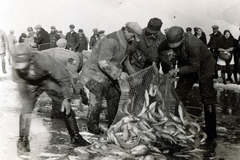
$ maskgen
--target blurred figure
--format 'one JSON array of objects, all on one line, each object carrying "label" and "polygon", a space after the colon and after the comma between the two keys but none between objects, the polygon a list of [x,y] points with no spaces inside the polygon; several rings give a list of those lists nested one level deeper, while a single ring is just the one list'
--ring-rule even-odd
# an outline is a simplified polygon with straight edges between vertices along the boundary
[{"label": "blurred figure", "polygon": [[187,27],[186,29],[186,33],[189,35],[192,35],[192,28],[191,27]]},{"label": "blurred figure", "polygon": [[19,41],[17,42],[21,43],[25,43],[24,42],[27,36],[25,33],[21,33],[20,38],[19,36]]},{"label": "blurred figure", "polygon": [[89,49],[92,50],[96,45],[97,41],[99,37],[98,29],[96,28],[93,29],[93,34],[90,39],[89,45]]},{"label": "blurred figure", "polygon": [[[208,43],[207,47],[210,48],[210,52],[211,51],[214,58],[216,62],[216,66],[217,65],[218,57],[219,53],[218,48],[217,49],[219,39],[222,37],[222,33],[218,30],[219,28],[219,26],[217,25],[213,25],[215,26],[212,26],[213,33],[211,34],[210,35],[210,39]],[[216,69],[214,76],[215,79],[219,78],[218,77],[218,72]]]},{"label": "blurred figure", "polygon": [[194,34],[192,35],[196,36],[197,34],[198,27],[194,27]]},{"label": "blurred figure", "polygon": [[33,48],[36,48],[36,43],[34,42],[34,38],[35,32],[34,32],[32,27],[28,27],[27,29],[28,33],[29,33],[27,37],[24,41],[25,44]]},{"label": "blurred figure", "polygon": [[68,32],[65,38],[67,41],[67,45],[66,49],[68,49],[72,51],[75,51],[76,45],[77,44],[79,39],[79,35],[74,31],[75,26],[72,24],[68,27],[70,27],[70,32]]},{"label": "blurred figure", "polygon": [[60,37],[60,38],[64,38],[65,40],[65,35],[63,35],[62,30],[59,30],[58,33]]},{"label": "blurred figure", "polygon": [[[234,78],[236,83],[239,84],[240,84],[240,81],[238,79],[238,75],[240,72],[240,61],[239,63],[240,59],[240,34],[237,41],[237,48],[234,55],[235,64],[234,67]],[[239,30],[240,32],[240,27]]]},{"label": "blurred figure", "polygon": [[226,72],[228,76],[227,81],[230,81],[230,83],[233,83],[233,81],[231,77],[234,69],[234,52],[236,49],[236,45],[237,47],[236,41],[229,30],[225,30],[223,35],[222,38],[219,39],[218,46],[219,55],[217,63],[217,70],[221,70],[221,74],[223,81],[224,85],[225,84],[227,83],[225,78],[225,74]]},{"label": "blurred figure", "polygon": [[50,37],[50,42],[51,48],[53,48],[57,47],[56,42],[60,39],[60,35],[58,33],[57,35],[56,27],[55,26],[51,26],[51,31],[49,35]]},{"label": "blurred figure", "polygon": [[196,37],[199,38],[207,47],[207,42],[205,33],[203,32],[202,28],[199,27],[197,30],[197,31]]},{"label": "blurred figure", "polygon": [[88,50],[88,42],[86,37],[82,29],[80,29],[78,30],[79,38],[79,39],[77,43],[75,49],[76,47],[75,51],[80,53],[84,50]]},{"label": "blurred figure", "polygon": [[12,47],[15,45],[16,45],[17,41],[16,37],[14,35],[14,31],[12,30],[10,30],[10,33],[7,37],[9,46],[9,50],[7,51],[8,53],[8,62],[10,66],[11,64],[11,52],[10,52]]},{"label": "blurred figure", "polygon": [[34,42],[35,42],[37,47],[39,51],[49,49],[50,47],[50,37],[47,31],[44,30],[41,25],[36,25],[34,29],[36,30],[36,33],[34,37]]},{"label": "blurred figure", "polygon": [[99,39],[103,39],[105,36],[104,32],[105,34],[105,31],[104,30],[100,30],[98,33],[99,35]]},{"label": "blurred figure", "polygon": [[6,52],[8,49],[9,51],[9,46],[7,37],[4,31],[0,30],[0,55],[2,62],[2,71],[5,75],[7,73],[6,68],[5,60]]}]

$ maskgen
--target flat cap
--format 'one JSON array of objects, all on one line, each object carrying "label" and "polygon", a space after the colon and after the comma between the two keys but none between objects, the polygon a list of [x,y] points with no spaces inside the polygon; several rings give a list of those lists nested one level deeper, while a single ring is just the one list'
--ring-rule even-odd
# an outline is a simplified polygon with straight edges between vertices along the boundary
[{"label": "flat cap", "polygon": [[98,31],[98,28],[95,28],[91,31]]},{"label": "flat cap", "polygon": [[83,29],[79,29],[78,32],[83,33]]},{"label": "flat cap", "polygon": [[35,30],[43,27],[40,25],[36,25],[34,28]]},{"label": "flat cap", "polygon": [[101,30],[97,33],[102,34],[106,32],[103,30]]},{"label": "flat cap", "polygon": [[23,43],[18,44],[20,45],[14,45],[11,50],[13,62],[12,65],[13,68],[18,69],[22,69],[24,68],[30,63],[31,53],[33,50],[32,48],[27,45]]},{"label": "flat cap", "polygon": [[68,26],[71,28],[75,28],[76,27],[72,24]]},{"label": "flat cap", "polygon": [[192,31],[192,28],[191,27],[187,27],[186,30],[187,31]]},{"label": "flat cap", "polygon": [[28,27],[27,30],[28,32],[33,31],[33,28],[32,27]]},{"label": "flat cap", "polygon": [[127,22],[126,25],[127,28],[134,32],[135,37],[137,41],[140,41],[140,37],[142,33],[142,30],[138,23],[134,22]]},{"label": "flat cap", "polygon": [[185,34],[182,28],[178,26],[174,26],[170,28],[166,33],[166,38],[168,42],[168,46],[171,48],[175,48],[181,45],[181,44],[184,39]]},{"label": "flat cap", "polygon": [[55,26],[51,26],[51,29],[56,29],[56,27]]},{"label": "flat cap", "polygon": [[217,25],[213,25],[212,28],[215,29],[215,28],[218,29],[220,27]]},{"label": "flat cap", "polygon": [[147,30],[146,28],[147,32],[155,34],[153,33],[155,33],[159,32],[162,26],[162,21],[158,18],[152,18],[148,23]]}]

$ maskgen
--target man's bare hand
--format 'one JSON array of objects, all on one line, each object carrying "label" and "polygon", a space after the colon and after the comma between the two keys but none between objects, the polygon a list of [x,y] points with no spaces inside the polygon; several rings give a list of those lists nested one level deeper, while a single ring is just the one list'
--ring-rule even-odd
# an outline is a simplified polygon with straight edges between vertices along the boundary
[{"label": "man's bare hand", "polygon": [[69,99],[64,99],[62,103],[61,112],[64,112],[66,109],[66,111],[67,116],[70,112],[71,108],[69,101]]}]

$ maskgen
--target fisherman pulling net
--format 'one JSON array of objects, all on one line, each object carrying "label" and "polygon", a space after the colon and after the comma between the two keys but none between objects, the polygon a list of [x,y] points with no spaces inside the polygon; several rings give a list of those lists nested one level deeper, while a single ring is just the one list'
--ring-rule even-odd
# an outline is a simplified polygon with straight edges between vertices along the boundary
[{"label": "fisherman pulling net", "polygon": [[149,67],[144,70],[131,75],[129,79],[120,83],[120,86],[122,93],[117,114],[113,124],[109,129],[107,133],[108,142],[118,145],[125,149],[131,149],[139,145],[144,144],[146,145],[156,143],[166,142],[184,147],[190,147],[195,148],[199,147],[201,143],[204,143],[207,137],[206,133],[202,131],[198,123],[193,120],[186,111],[185,108],[178,97],[174,89],[174,79],[170,78],[168,74],[160,74],[156,71],[156,67],[154,66]]}]

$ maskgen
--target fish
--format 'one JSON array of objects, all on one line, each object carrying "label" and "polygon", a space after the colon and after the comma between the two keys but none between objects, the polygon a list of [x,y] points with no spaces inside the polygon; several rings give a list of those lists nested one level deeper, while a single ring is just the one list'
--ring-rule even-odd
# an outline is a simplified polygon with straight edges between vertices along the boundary
[{"label": "fish", "polygon": [[146,120],[142,119],[141,118],[141,122],[146,126],[149,128],[151,128],[149,124]]},{"label": "fish", "polygon": [[151,114],[151,112],[148,112],[148,117],[150,122],[155,123],[159,122],[156,120],[155,119]]},{"label": "fish", "polygon": [[125,149],[130,149],[138,145],[140,141],[140,137],[138,135],[135,140],[134,138],[134,141],[131,143],[126,143],[121,140],[121,139],[116,136],[116,138],[114,135],[114,139],[116,143],[114,143],[120,146]]},{"label": "fish", "polygon": [[149,152],[149,148],[145,145],[139,145],[135,147],[130,150],[130,153],[136,156],[140,156],[145,155]]},{"label": "fish", "polygon": [[166,133],[158,131],[156,131],[156,135],[160,137],[161,138],[163,138],[169,140],[171,142],[175,142],[173,143],[177,144],[176,140],[170,135]]},{"label": "fish", "polygon": [[139,121],[138,124],[139,128],[143,131],[148,131],[149,130],[148,126],[147,126],[141,121]]},{"label": "fish", "polygon": [[123,139],[124,141],[128,141],[129,137],[128,127],[127,124],[123,131]]},{"label": "fish", "polygon": [[146,103],[144,101],[143,106],[141,111],[138,115],[138,117],[141,117],[147,110]]},{"label": "fish", "polygon": [[131,102],[132,101],[128,99],[127,101],[123,103],[122,108],[122,112],[128,115],[132,115],[131,114],[128,110],[128,107]]},{"label": "fish", "polygon": [[204,136],[203,137],[200,141],[200,143],[204,143],[205,142],[207,138],[207,134],[204,132],[200,132],[199,136],[200,135]]},{"label": "fish", "polygon": [[149,105],[149,95],[147,90],[145,90],[145,94],[144,94],[146,106],[147,108]]},{"label": "fish", "polygon": [[157,102],[154,102],[150,104],[149,107],[149,111],[155,111],[156,103]]},{"label": "fish", "polygon": [[160,126],[167,122],[168,120],[166,117],[162,119],[162,121],[155,123],[151,124],[154,126]]},{"label": "fish", "polygon": [[148,131],[144,133],[147,135],[150,139],[151,137],[152,142],[156,142],[157,140],[156,135],[149,131],[148,133]]},{"label": "fish", "polygon": [[146,160],[155,160],[155,157],[152,155],[148,155],[143,159]]}]

